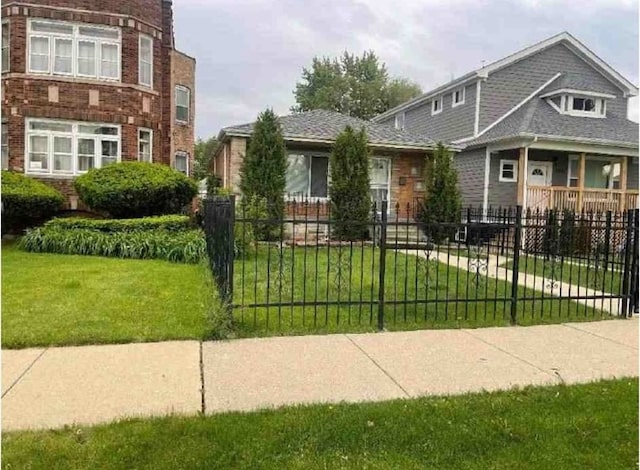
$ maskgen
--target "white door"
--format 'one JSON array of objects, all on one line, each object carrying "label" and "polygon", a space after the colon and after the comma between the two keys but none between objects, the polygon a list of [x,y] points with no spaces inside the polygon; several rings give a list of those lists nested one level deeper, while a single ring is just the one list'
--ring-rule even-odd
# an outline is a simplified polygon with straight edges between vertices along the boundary
[{"label": "white door", "polygon": [[550,186],[552,179],[552,162],[534,162],[528,161],[528,179],[527,184],[530,186]]}]

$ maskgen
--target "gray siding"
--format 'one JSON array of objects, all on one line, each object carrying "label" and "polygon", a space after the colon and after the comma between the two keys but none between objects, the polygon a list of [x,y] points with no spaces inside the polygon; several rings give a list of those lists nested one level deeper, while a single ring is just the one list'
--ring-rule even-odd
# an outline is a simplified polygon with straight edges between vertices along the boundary
[{"label": "gray siding", "polygon": [[[452,108],[452,91],[443,96],[443,107],[441,113],[431,116],[431,100],[405,112],[405,128],[410,131],[417,132],[434,140],[446,143],[454,140],[473,135],[474,130],[475,118],[476,82],[465,87],[465,103]],[[379,123],[393,126],[395,122],[395,115]]]},{"label": "gray siding", "polygon": [[622,92],[593,68],[562,44],[557,44],[489,75],[488,79],[482,84],[480,108],[480,131],[503,115],[528,96],[559,72],[566,72],[587,75],[604,90],[608,90],[612,94],[616,95],[616,99],[607,102],[607,116],[627,117],[627,100],[622,97]]},{"label": "gray siding", "polygon": [[639,188],[639,171],[638,158],[630,158],[628,164],[627,185],[627,189],[631,189],[636,190]]},{"label": "gray siding", "polygon": [[500,161],[502,159],[518,160],[518,149],[496,153],[492,153],[490,160],[490,172],[488,194],[488,204],[493,207],[504,206],[515,206],[517,203],[517,182],[510,182],[508,183],[499,181]]},{"label": "gray siding", "polygon": [[484,191],[484,180],[485,148],[481,148],[472,150],[460,152],[454,156],[454,161],[458,174],[458,186],[461,193],[463,207],[471,206],[472,207],[482,207]]}]

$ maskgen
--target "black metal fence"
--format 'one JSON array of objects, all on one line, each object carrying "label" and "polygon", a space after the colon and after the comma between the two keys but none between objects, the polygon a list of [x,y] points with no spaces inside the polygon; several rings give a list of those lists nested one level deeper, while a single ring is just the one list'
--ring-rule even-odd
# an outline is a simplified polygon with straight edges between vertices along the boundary
[{"label": "black metal fence", "polygon": [[524,211],[520,208],[464,209],[457,223],[424,223],[413,206],[388,208],[386,201],[373,206],[369,220],[340,222],[359,226],[363,235],[356,240],[336,239],[337,223],[327,202],[300,200],[286,203],[284,216],[274,219],[249,204],[236,204],[233,197],[205,200],[205,229],[210,262],[222,296],[241,333],[258,334],[268,331],[291,332],[310,330],[339,331],[542,323],[628,316],[638,307],[638,211],[575,214],[555,211]]}]

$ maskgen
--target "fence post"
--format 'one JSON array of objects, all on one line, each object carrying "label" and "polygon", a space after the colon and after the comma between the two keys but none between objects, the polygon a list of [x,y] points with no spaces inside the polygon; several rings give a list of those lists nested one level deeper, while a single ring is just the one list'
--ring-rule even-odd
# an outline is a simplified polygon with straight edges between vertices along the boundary
[{"label": "fence post", "polygon": [[208,258],[210,267],[218,288],[221,300],[230,306],[233,290],[233,267],[235,247],[234,238],[235,206],[235,196],[228,197],[214,197],[206,199],[204,203],[204,224]]},{"label": "fence post", "polygon": [[514,239],[514,251],[512,271],[512,277],[511,284],[512,282],[511,303],[511,323],[515,325],[517,316],[518,289],[519,269],[519,259],[521,247],[522,229],[522,206],[518,205],[516,208],[516,221]]},{"label": "fence post", "polygon": [[629,317],[634,313],[638,313],[640,289],[639,267],[638,263],[640,243],[639,237],[640,235],[640,209],[634,209],[633,248],[631,276],[631,284],[630,288],[631,294],[631,302],[629,308]]},{"label": "fence post", "polygon": [[387,210],[388,202],[385,200],[381,202],[381,214],[380,237],[379,277],[378,294],[378,311],[377,326],[380,331],[384,329],[384,314],[385,292],[385,280],[386,258],[387,223]]},{"label": "fence post", "polygon": [[[609,267],[611,246],[612,219],[612,211],[608,210],[606,214],[605,242],[605,250],[604,257],[605,255],[604,264],[604,270],[605,276],[607,272]],[[603,279],[603,287],[604,285],[604,277]]]},{"label": "fence post", "polygon": [[632,268],[631,264],[632,260],[632,255],[631,251],[635,248],[632,242],[634,237],[635,215],[635,210],[631,209],[626,211],[625,218],[625,235],[624,258],[621,302],[622,302],[620,315],[626,318],[629,314],[630,301],[632,300],[631,284]]}]

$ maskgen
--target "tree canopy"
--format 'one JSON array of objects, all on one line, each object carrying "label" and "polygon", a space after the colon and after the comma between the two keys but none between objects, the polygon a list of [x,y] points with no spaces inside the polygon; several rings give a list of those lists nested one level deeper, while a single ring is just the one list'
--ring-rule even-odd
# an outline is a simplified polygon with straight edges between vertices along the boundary
[{"label": "tree canopy", "polygon": [[310,68],[303,68],[301,81],[297,83],[294,92],[297,104],[290,109],[295,112],[302,112],[317,109],[326,109],[365,119],[369,119],[422,93],[420,86],[405,78],[390,78],[385,63],[381,62],[373,51],[366,51],[360,57],[345,51],[340,58],[314,57]]},{"label": "tree canopy", "polygon": [[193,177],[198,181],[204,179],[210,173],[209,168],[215,150],[218,144],[216,137],[212,137],[207,139],[198,138],[195,144],[194,155],[194,164]]}]

